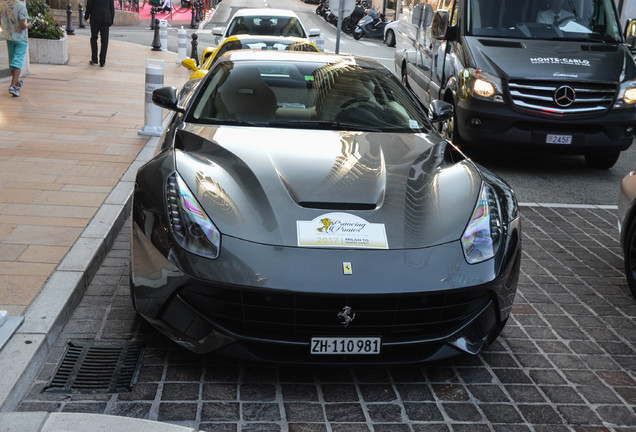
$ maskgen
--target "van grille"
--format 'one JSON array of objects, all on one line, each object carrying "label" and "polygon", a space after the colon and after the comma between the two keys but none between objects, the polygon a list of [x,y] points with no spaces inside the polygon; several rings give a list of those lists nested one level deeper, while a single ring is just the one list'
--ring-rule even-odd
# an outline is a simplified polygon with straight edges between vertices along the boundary
[{"label": "van grille", "polygon": [[[509,90],[512,101],[515,106],[524,109],[539,111],[549,114],[574,115],[599,113],[610,109],[614,101],[617,88],[615,84],[601,83],[568,83],[560,81],[528,81],[520,80],[509,82]],[[570,87],[574,92],[574,100],[570,105],[564,104],[559,105],[555,100],[555,92],[563,86]]]}]

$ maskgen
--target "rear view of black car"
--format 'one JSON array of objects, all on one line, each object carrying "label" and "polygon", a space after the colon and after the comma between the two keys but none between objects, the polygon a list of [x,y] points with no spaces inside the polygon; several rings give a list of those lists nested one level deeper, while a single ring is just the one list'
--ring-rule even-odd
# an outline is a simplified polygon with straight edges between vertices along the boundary
[{"label": "rear view of black car", "polygon": [[553,153],[584,155],[588,166],[609,169],[633,141],[636,123],[636,68],[633,57],[624,43],[612,0],[445,0],[441,2],[427,1],[417,5],[412,14],[406,13],[401,21],[395,58],[396,68],[405,81],[425,104],[437,98],[454,104],[457,115],[443,126],[445,131],[457,145],[502,150],[526,150]]}]

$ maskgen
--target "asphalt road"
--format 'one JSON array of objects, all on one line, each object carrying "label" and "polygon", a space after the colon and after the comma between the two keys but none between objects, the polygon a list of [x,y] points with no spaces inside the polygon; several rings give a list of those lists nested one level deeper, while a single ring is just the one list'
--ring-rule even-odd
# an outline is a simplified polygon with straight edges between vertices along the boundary
[{"label": "asphalt road", "polygon": [[[471,158],[500,175],[511,185],[522,203],[543,203],[597,205],[616,205],[620,180],[631,170],[636,168],[636,146],[622,153],[614,168],[607,170],[594,170],[587,167],[582,156],[560,156],[539,154],[482,152],[468,154]],[[268,3],[262,0],[224,0],[219,6],[210,21],[203,30],[194,30],[185,25],[188,36],[188,57],[191,52],[191,35],[196,32],[198,37],[198,54],[207,46],[216,44],[210,30],[216,26],[224,26],[236,9],[246,7],[275,7],[295,10],[307,28],[320,28],[325,40],[325,51],[334,52],[338,43],[339,53],[349,53],[374,58],[393,71],[394,48],[387,47],[381,40],[363,38],[357,42],[349,35],[342,33],[338,42],[336,27],[328,23],[321,17],[315,13],[316,5],[304,3],[300,0],[274,0]],[[121,39],[146,46],[151,50],[154,33],[146,25],[136,27],[116,27],[111,29],[111,38]],[[169,27],[168,38],[168,49],[177,52],[178,40],[177,31],[179,26]],[[88,33],[88,29],[78,29],[77,34],[84,32]]]}]

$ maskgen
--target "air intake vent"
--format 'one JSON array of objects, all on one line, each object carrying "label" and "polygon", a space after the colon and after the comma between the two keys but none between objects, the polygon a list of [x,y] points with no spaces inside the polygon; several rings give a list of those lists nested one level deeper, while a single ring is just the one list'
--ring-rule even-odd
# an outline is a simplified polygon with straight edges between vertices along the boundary
[{"label": "air intake vent", "polygon": [[493,39],[479,39],[480,43],[485,46],[496,47],[522,48],[526,47],[520,42],[516,41],[512,41]]},{"label": "air intake vent", "polygon": [[582,45],[581,47],[583,51],[609,52],[617,52],[618,50],[618,46],[616,45],[604,44],[593,44],[589,45]]},{"label": "air intake vent", "polygon": [[132,387],[137,376],[144,345],[139,342],[117,341],[69,341],[65,354],[45,390],[49,392],[80,393],[114,393],[131,391]]},{"label": "air intake vent", "polygon": [[327,202],[311,202],[303,201],[298,204],[305,208],[328,210],[340,210],[344,211],[349,210],[356,210],[361,211],[376,210],[376,204],[360,203],[349,203]]}]

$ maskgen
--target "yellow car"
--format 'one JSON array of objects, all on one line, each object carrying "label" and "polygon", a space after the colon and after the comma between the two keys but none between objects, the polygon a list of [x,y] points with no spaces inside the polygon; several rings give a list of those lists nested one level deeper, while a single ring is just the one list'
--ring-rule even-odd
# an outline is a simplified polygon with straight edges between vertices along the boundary
[{"label": "yellow car", "polygon": [[197,67],[195,60],[191,58],[182,60],[182,65],[193,72],[189,79],[197,79],[205,76],[211,65],[227,51],[244,49],[263,50],[320,52],[312,42],[305,38],[255,35],[241,35],[228,36],[218,48],[212,47],[207,47],[204,51],[202,55],[201,67]]}]

